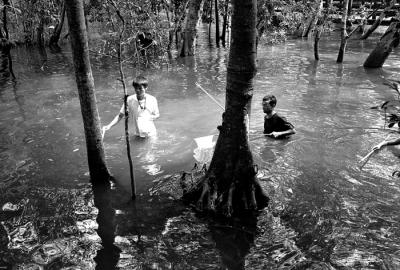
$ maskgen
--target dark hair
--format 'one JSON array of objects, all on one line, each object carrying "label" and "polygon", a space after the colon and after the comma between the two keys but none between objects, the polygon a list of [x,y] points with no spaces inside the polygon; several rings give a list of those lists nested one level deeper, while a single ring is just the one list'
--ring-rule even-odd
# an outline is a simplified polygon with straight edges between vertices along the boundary
[{"label": "dark hair", "polygon": [[148,84],[148,82],[147,78],[141,75],[140,75],[136,77],[135,77],[132,82],[132,86],[135,87],[136,87],[140,84]]},{"label": "dark hair", "polygon": [[272,106],[276,106],[277,102],[277,100],[275,96],[273,95],[267,95],[263,97],[263,101],[268,101],[269,99],[269,104]]}]

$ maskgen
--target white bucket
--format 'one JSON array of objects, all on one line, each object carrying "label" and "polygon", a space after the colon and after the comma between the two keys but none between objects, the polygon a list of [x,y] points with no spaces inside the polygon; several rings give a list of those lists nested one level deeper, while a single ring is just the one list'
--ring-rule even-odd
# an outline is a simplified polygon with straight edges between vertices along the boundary
[{"label": "white bucket", "polygon": [[199,137],[194,139],[197,145],[197,149],[194,149],[194,158],[200,163],[209,163],[211,160],[213,155],[215,143],[217,142],[213,141],[214,135],[208,135],[210,136]]}]

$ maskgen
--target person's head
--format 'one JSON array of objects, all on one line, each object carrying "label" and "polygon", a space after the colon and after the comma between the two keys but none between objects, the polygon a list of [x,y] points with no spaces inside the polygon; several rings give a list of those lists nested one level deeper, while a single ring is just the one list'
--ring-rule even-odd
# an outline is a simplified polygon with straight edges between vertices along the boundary
[{"label": "person's head", "polygon": [[268,113],[267,114],[272,112],[276,105],[277,101],[276,97],[273,95],[267,95],[263,97],[262,104],[264,113]]},{"label": "person's head", "polygon": [[132,85],[134,87],[136,95],[139,100],[144,98],[145,93],[147,89],[148,84],[148,80],[143,76],[138,76],[133,80]]}]

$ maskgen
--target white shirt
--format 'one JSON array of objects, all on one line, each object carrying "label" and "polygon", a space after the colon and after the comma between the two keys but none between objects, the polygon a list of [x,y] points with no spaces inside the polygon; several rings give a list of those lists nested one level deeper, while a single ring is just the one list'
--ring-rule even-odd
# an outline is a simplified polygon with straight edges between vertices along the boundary
[{"label": "white shirt", "polygon": [[[139,102],[136,94],[128,97],[127,101],[129,113],[129,116],[132,118],[134,130],[134,135],[142,137],[156,136],[156,128],[154,124],[153,120],[159,117],[159,113],[158,104],[156,99],[153,95],[145,94],[144,99]],[[124,114],[124,105],[122,105],[120,113]]]}]

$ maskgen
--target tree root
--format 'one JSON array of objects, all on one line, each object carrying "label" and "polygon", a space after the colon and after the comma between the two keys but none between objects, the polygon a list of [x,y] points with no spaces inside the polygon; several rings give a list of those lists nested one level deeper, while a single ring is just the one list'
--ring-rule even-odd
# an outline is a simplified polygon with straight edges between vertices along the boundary
[{"label": "tree root", "polygon": [[196,206],[201,212],[203,209],[203,202],[205,195],[209,193],[209,185],[207,180],[206,179],[203,183],[202,193],[201,193],[200,197],[197,202],[196,205]]},{"label": "tree root", "polygon": [[227,201],[223,210],[223,214],[227,217],[231,217],[233,212],[233,203],[232,205],[233,197],[233,193],[235,186],[235,184],[236,183],[232,182],[229,189]]}]

